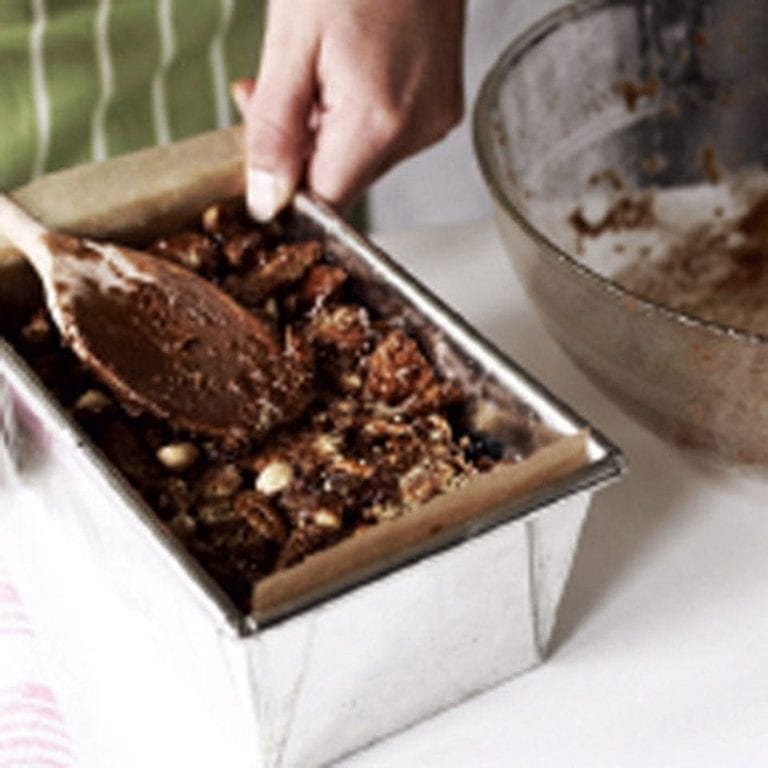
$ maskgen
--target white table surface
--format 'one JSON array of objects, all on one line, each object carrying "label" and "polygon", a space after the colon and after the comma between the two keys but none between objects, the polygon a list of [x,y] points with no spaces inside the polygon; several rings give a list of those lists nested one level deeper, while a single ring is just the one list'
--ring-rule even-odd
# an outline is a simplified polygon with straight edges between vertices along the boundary
[{"label": "white table surface", "polygon": [[[487,335],[623,447],[632,466],[628,478],[596,496],[562,606],[552,657],[542,666],[344,761],[345,768],[412,766],[641,767],[753,767],[768,765],[768,481],[709,467],[666,445],[634,423],[605,399],[569,362],[543,331],[508,265],[491,222],[386,235],[379,241]],[[146,631],[114,606],[87,562],[55,540],[43,543],[58,555],[40,559],[41,538],[49,534],[37,521],[30,496],[11,496],[0,488],[0,511],[30,515],[17,540],[0,523],[0,549],[17,575],[46,655],[44,662],[60,697],[82,767],[248,766],[248,760],[211,728],[181,679],[155,659]],[[116,669],[113,663],[115,646],[124,650],[126,664]],[[37,552],[34,566],[25,555]]]}]

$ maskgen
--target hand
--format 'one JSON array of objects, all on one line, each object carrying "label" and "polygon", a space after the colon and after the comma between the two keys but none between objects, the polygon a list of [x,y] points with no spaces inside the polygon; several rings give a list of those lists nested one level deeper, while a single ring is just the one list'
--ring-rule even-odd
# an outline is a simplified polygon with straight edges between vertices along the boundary
[{"label": "hand", "polygon": [[258,80],[240,80],[233,85],[233,94],[246,123],[247,201],[253,217],[265,221],[286,205],[301,181],[336,208],[345,209],[369,184],[397,162],[443,137],[461,118],[463,109],[462,48],[465,0],[271,0]]}]

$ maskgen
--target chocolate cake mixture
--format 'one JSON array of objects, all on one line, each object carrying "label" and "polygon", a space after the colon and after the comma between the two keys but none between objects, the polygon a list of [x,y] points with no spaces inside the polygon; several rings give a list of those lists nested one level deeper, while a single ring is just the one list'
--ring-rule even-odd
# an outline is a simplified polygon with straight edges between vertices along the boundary
[{"label": "chocolate cake mixture", "polygon": [[[248,220],[238,202],[207,208],[197,226],[152,243],[147,249],[214,282],[259,320],[269,336],[289,352],[295,368],[285,373],[309,381],[308,393],[285,424],[265,435],[254,431],[215,437],[199,435],[119,401],[64,347],[44,309],[37,310],[14,341],[26,359],[157,514],[241,606],[246,607],[254,580],[300,562],[311,553],[399,516],[491,469],[501,460],[519,460],[534,450],[533,417],[522,411],[507,432],[504,446],[472,431],[469,398],[457,384],[442,377],[422,347],[397,318],[381,317],[362,301],[355,280],[327,257],[319,241],[289,242],[278,223],[260,227]],[[211,403],[220,395],[210,391]]]}]

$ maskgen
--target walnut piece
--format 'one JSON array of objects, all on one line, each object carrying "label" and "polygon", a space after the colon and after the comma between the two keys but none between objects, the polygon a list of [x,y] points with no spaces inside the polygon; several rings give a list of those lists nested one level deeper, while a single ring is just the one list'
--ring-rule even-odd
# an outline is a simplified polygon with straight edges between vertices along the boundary
[{"label": "walnut piece", "polygon": [[210,276],[215,274],[218,264],[218,256],[216,244],[206,235],[196,232],[189,231],[176,234],[155,241],[150,248],[150,252],[160,257],[179,264],[192,271]]},{"label": "walnut piece", "polygon": [[435,377],[431,367],[420,351],[417,344],[400,330],[391,330],[378,345],[369,358],[367,364],[367,374],[363,391],[365,396],[372,399],[381,400],[391,405],[398,403],[413,395],[424,391],[435,384]]},{"label": "walnut piece", "polygon": [[284,461],[280,461],[276,460],[271,462],[264,467],[257,477],[255,487],[257,491],[267,496],[271,496],[276,494],[285,489],[290,483],[293,478],[293,471],[291,465]]}]

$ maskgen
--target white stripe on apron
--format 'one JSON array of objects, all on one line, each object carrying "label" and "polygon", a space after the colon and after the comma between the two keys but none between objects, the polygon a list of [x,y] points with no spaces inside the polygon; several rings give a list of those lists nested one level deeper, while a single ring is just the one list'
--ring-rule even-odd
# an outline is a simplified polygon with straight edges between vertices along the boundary
[{"label": "white stripe on apron", "polygon": [[152,86],[152,97],[153,115],[156,139],[157,144],[164,144],[171,141],[171,135],[168,106],[166,76],[168,68],[174,59],[175,51],[175,43],[172,19],[172,0],[157,0],[157,19],[160,42],[160,59],[158,69],[153,79]]},{"label": "white stripe on apron", "polygon": [[30,66],[32,78],[33,97],[37,128],[37,144],[32,173],[33,177],[39,176],[45,171],[50,146],[51,126],[51,116],[50,103],[46,83],[44,53],[44,35],[46,24],[46,12],[44,0],[32,0],[32,24],[30,30]]},{"label": "white stripe on apron", "polygon": [[221,6],[221,13],[219,25],[210,45],[209,58],[214,91],[217,127],[222,128],[230,126],[232,119],[229,102],[227,69],[224,54],[224,39],[228,31],[232,20],[234,5],[234,0],[220,0]]},{"label": "white stripe on apron", "polygon": [[96,52],[100,83],[100,94],[93,113],[91,128],[92,156],[94,160],[105,160],[108,155],[108,146],[106,128],[106,118],[107,110],[113,95],[114,81],[112,61],[109,40],[109,20],[111,5],[111,0],[98,0],[98,8],[94,23]]}]

